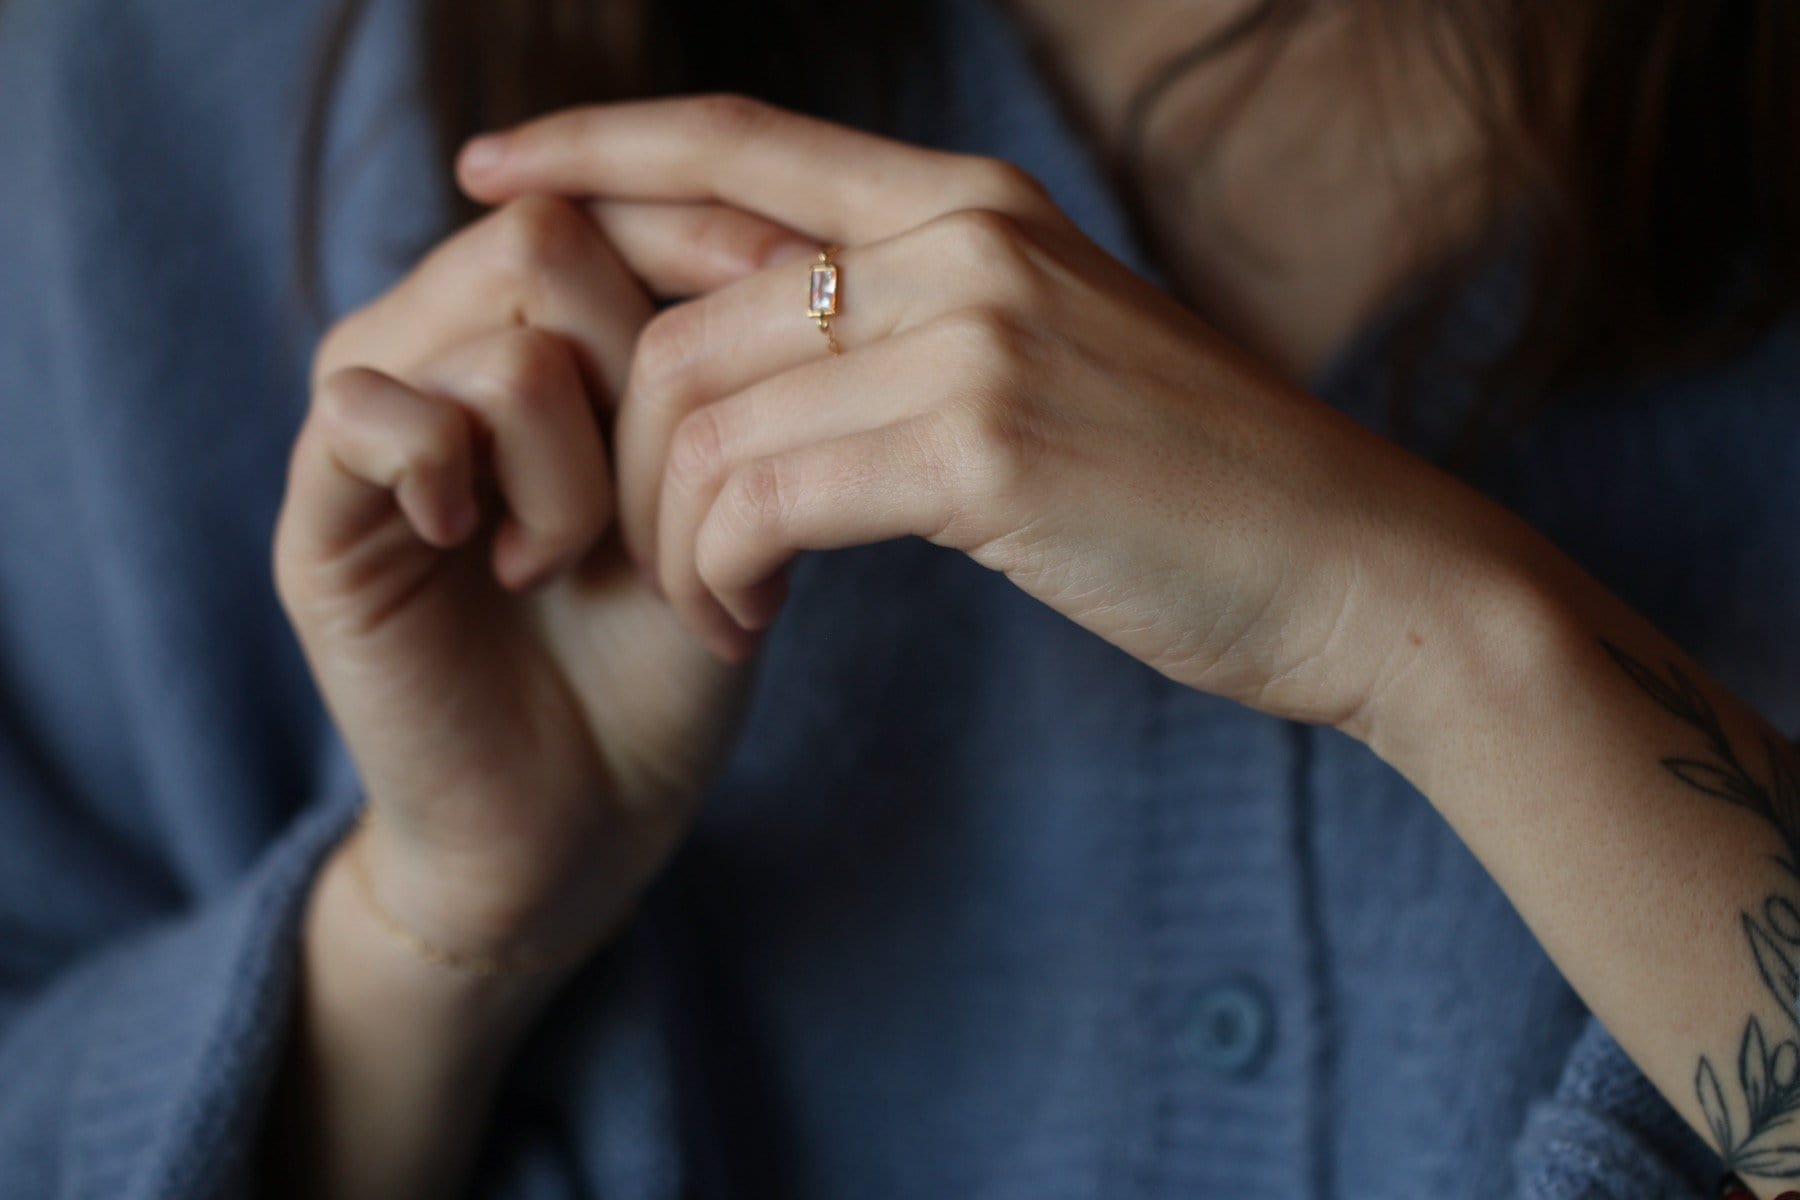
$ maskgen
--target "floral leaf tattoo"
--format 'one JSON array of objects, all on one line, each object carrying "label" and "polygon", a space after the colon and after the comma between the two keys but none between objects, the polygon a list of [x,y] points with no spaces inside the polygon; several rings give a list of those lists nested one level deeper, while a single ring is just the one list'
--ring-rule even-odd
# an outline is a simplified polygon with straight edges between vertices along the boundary
[{"label": "floral leaf tattoo", "polygon": [[[1761,980],[1788,1023],[1772,1037],[1753,1014],[1745,1025],[1736,1062],[1735,1096],[1729,1092],[1710,1058],[1701,1056],[1693,1084],[1703,1113],[1728,1170],[1771,1178],[1800,1179],[1800,909],[1787,894],[1768,896],[1758,913],[1742,912],[1741,925]],[[1704,747],[1700,753],[1661,758],[1662,765],[1690,788],[1758,814],[1781,835],[1786,854],[1774,860],[1795,883],[1800,885],[1800,767],[1791,748],[1767,734],[1762,749],[1768,764],[1766,783],[1751,773],[1728,737],[1713,705],[1675,662],[1665,662],[1659,672],[1602,638],[1603,649],[1630,679],[1659,706],[1699,734]]]}]

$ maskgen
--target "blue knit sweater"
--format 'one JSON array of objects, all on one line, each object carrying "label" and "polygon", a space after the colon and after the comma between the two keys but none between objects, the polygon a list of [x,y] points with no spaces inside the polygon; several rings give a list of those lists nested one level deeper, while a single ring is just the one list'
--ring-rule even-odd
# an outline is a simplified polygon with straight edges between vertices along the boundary
[{"label": "blue knit sweater", "polygon": [[[912,540],[802,558],[770,642],[747,730],[690,843],[628,937],[580,974],[515,1063],[481,1160],[479,1196],[664,1200],[681,1195],[901,1198],[1398,1197],[1700,1197],[1716,1164],[1587,1014],[1490,881],[1421,796],[1358,744],[1181,689],[952,552]],[[240,1193],[292,1007],[298,913],[317,864],[356,805],[356,785],[275,602],[267,561],[287,450],[304,408],[308,337],[289,300],[295,113],[323,3],[276,0],[8,0],[0,6],[0,1198],[206,1198]],[[1543,529],[1784,729],[1800,726],[1799,340],[1784,332],[1727,366],[1562,407],[1488,462],[1478,483]],[[393,280],[443,219],[417,113],[405,102],[410,56],[398,4],[385,5],[361,42],[335,123],[329,277],[340,310]],[[1003,21],[979,0],[951,0],[949,95],[912,106],[916,138],[1010,157],[1038,174],[1097,239],[1137,262],[1118,210]],[[1469,293],[1426,377],[1427,409],[1450,415],[1468,398],[1462,352],[1505,329],[1510,295],[1503,270]],[[1386,322],[1377,322],[1318,382],[1324,398],[1379,426]]]}]

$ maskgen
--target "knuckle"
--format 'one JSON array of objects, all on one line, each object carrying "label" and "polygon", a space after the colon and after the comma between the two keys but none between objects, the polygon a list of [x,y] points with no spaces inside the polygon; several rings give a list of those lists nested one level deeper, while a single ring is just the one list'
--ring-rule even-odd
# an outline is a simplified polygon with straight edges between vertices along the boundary
[{"label": "knuckle", "polygon": [[354,360],[354,348],[362,342],[362,326],[369,318],[370,306],[364,306],[341,317],[322,336],[313,355],[310,376],[316,388],[346,364]]},{"label": "knuckle", "polygon": [[746,273],[775,265],[777,252],[791,250],[796,236],[779,225],[758,222],[758,226],[750,236],[735,235],[735,251],[739,258],[740,268]]},{"label": "knuckle", "polygon": [[1004,301],[1023,306],[1035,304],[1044,294],[1046,283],[1038,264],[1034,239],[1025,221],[1007,211],[985,208],[974,208],[954,212],[941,219],[941,225],[950,242],[954,260],[974,264],[988,288]]},{"label": "knuckle", "polygon": [[945,409],[946,457],[958,466],[949,485],[970,504],[982,509],[1017,496],[1051,446],[1042,417],[1015,390],[975,385]]},{"label": "knuckle", "polygon": [[1035,215],[1054,207],[1046,187],[1037,177],[1012,162],[993,158],[975,158],[970,161],[968,192],[978,206],[1020,215]]},{"label": "knuckle", "polygon": [[572,378],[572,367],[568,349],[557,335],[535,328],[520,328],[506,333],[498,339],[491,353],[470,379],[469,387],[482,395],[493,405],[511,412],[534,411],[555,403],[567,390]]},{"label": "knuckle", "polygon": [[729,512],[742,533],[766,533],[780,529],[786,520],[794,488],[783,459],[778,457],[763,457],[747,463],[734,474]]},{"label": "knuckle", "polygon": [[551,154],[580,154],[604,133],[609,116],[608,105],[589,103],[560,109],[519,125],[508,135],[519,153],[529,155],[547,152]]},{"label": "knuckle", "polygon": [[315,387],[312,402],[312,414],[326,434],[340,434],[359,419],[370,401],[386,383],[378,373],[368,368],[355,366],[335,369],[324,376]]},{"label": "knuckle", "polygon": [[632,366],[632,383],[653,394],[664,394],[679,390],[679,382],[704,350],[704,315],[701,301],[692,301],[667,307],[651,317],[639,334]]},{"label": "knuckle", "polygon": [[721,269],[735,276],[749,274],[769,264],[775,251],[791,241],[792,236],[780,227],[733,210],[720,207],[707,210],[701,216],[693,233],[693,239]]},{"label": "knuckle", "polygon": [[704,590],[715,594],[722,589],[724,582],[721,574],[722,564],[714,542],[703,538],[695,545],[693,562],[695,578]]},{"label": "knuckle", "polygon": [[712,257],[732,266],[747,265],[748,251],[740,252],[739,247],[746,240],[740,237],[741,217],[736,211],[720,206],[709,206],[698,209],[694,215],[693,223],[687,231],[687,239],[692,245],[704,249]]},{"label": "knuckle", "polygon": [[962,463],[962,440],[938,412],[905,422],[894,430],[895,437],[903,441],[903,458],[911,475],[933,495],[954,500],[961,494],[960,478],[964,469]]},{"label": "knuckle", "polygon": [[717,529],[702,526],[694,546],[693,557],[694,574],[706,590],[716,595],[732,585],[727,569],[731,561],[730,546],[741,543],[737,538],[721,538]]},{"label": "knuckle", "polygon": [[1020,254],[1025,243],[1023,227],[1018,218],[1001,210],[986,208],[969,208],[952,212],[940,220],[960,250],[984,256],[983,267],[987,266],[986,255],[1002,259]]},{"label": "knuckle", "polygon": [[998,305],[979,305],[956,310],[933,321],[933,333],[946,343],[950,353],[966,364],[973,373],[993,386],[1019,378],[1029,365],[1032,355],[1030,332],[1009,311]]},{"label": "knuckle", "polygon": [[420,478],[438,479],[453,472],[461,461],[466,440],[464,427],[455,410],[449,406],[441,406],[434,413],[431,419],[421,424],[405,453],[405,473]]},{"label": "knuckle", "polygon": [[518,281],[534,280],[545,271],[566,262],[575,255],[587,233],[587,218],[569,201],[551,196],[531,195],[510,201],[492,215],[492,259],[497,270],[505,277]]},{"label": "knuckle", "polygon": [[710,131],[722,138],[736,140],[750,136],[769,120],[774,110],[765,102],[739,93],[716,93],[699,98],[702,116]]},{"label": "knuckle", "polygon": [[681,484],[701,483],[712,478],[722,470],[728,454],[722,423],[712,406],[697,409],[685,416],[677,426],[672,437],[668,467],[671,476]]}]

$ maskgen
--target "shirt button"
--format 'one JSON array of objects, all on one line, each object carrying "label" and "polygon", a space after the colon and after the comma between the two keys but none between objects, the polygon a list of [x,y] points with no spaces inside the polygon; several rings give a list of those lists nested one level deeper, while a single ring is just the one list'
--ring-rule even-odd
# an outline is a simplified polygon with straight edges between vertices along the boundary
[{"label": "shirt button", "polygon": [[1245,1078],[1259,1070],[1271,1045],[1273,1028],[1273,1007],[1264,988],[1251,980],[1233,980],[1210,986],[1197,995],[1191,1014],[1189,1040],[1193,1056],[1201,1068],[1222,1077]]}]

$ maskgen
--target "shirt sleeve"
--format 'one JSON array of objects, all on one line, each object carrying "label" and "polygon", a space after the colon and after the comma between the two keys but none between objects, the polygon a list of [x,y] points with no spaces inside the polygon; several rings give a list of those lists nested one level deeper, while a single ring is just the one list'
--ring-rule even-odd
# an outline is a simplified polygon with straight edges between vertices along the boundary
[{"label": "shirt sleeve", "polygon": [[[115,934],[70,946],[70,914],[117,887],[121,864],[108,855],[108,832],[95,824],[76,838],[36,819],[57,801],[28,768],[19,737],[0,721],[0,1196],[7,1200],[220,1200],[255,1195],[256,1151],[275,1079],[290,1040],[304,910],[322,860],[353,825],[360,797],[339,787],[292,819],[234,882],[193,903],[165,910],[144,902]],[[639,923],[616,945],[585,966],[548,1011],[515,1061],[487,1131],[473,1194],[497,1199],[602,1196],[609,1200],[672,1200],[683,1193],[685,1166],[664,993],[668,971],[656,937]]]},{"label": "shirt sleeve", "polygon": [[[235,885],[191,909],[147,919],[125,936],[79,953],[44,975],[31,969],[45,930],[54,923],[54,895],[23,906],[19,889],[5,889],[0,915],[0,1194],[15,1200],[46,1198],[210,1198],[244,1192],[262,1111],[286,1040],[300,915],[319,861],[349,826],[351,805],[323,803],[299,817]],[[54,880],[57,863],[44,858],[51,848],[16,837],[0,837],[0,873]],[[0,830],[26,800],[0,791]],[[20,783],[0,749],[0,789]],[[58,888],[81,887],[80,876],[59,880]]]},{"label": "shirt sleeve", "polygon": [[1555,1093],[1531,1107],[1515,1158],[1521,1200],[1706,1200],[1715,1195],[1720,1166],[1718,1156],[1683,1120],[1639,1070],[1597,1019],[1590,1016],[1568,1059]]}]

